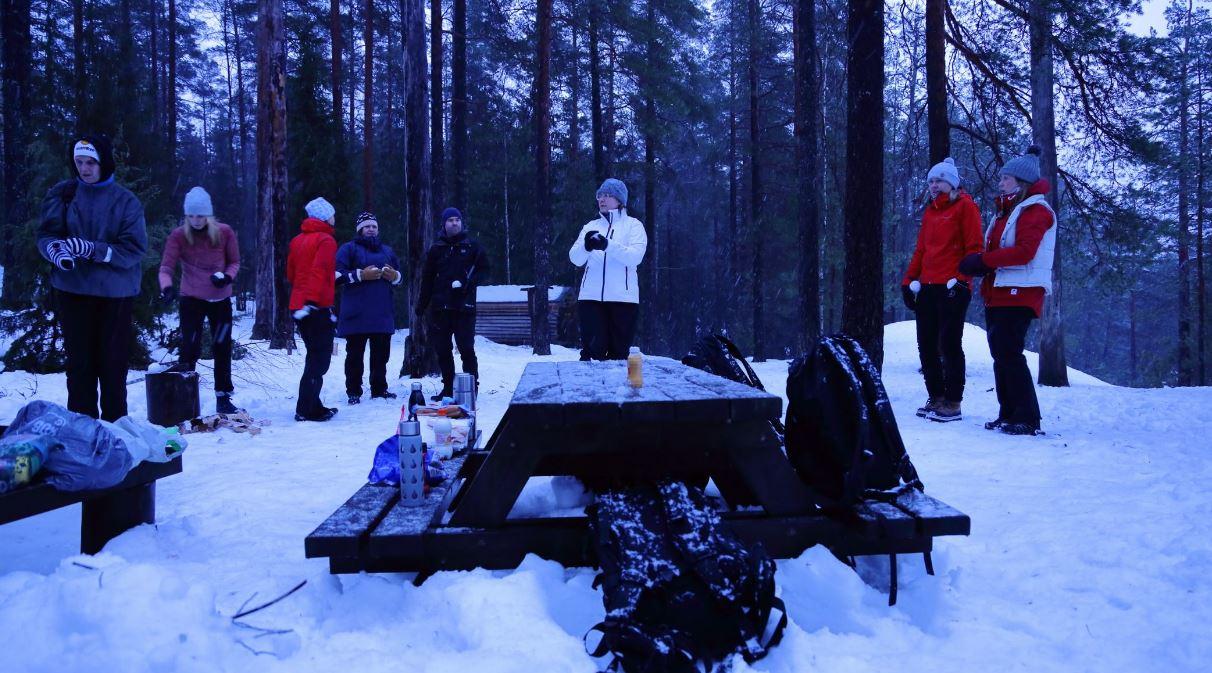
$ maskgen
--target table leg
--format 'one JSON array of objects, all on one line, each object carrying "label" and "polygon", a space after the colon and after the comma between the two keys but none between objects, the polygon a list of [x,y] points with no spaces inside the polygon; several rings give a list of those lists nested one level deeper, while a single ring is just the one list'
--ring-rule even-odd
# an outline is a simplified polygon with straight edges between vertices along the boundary
[{"label": "table leg", "polygon": [[137,525],[155,522],[155,481],[146,483],[82,502],[81,529],[81,552],[87,554],[96,554],[114,537]]},{"label": "table leg", "polygon": [[737,474],[768,514],[775,516],[806,514],[813,510],[813,500],[809,491],[797,475],[782,449],[777,437],[767,422],[737,424],[727,432],[726,448],[729,461]]},{"label": "table leg", "polygon": [[538,450],[533,448],[530,443],[516,436],[512,427],[505,427],[496,432],[483,463],[462,491],[449,520],[449,526],[476,526],[485,527],[498,526],[503,523],[529,477],[533,474],[539,459]]}]

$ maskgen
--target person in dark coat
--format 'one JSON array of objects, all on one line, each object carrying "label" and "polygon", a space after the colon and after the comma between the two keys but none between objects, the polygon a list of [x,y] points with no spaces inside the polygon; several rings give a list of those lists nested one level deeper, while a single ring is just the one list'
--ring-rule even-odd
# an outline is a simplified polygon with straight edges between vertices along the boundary
[{"label": "person in dark coat", "polygon": [[349,405],[361,403],[365,346],[370,345],[370,384],[371,398],[396,398],[388,389],[386,367],[390,354],[390,341],[395,329],[392,289],[402,282],[399,260],[390,247],[379,240],[379,224],[372,213],[362,213],[356,220],[357,237],[342,245],[337,252],[336,261],[337,286],[343,288],[336,335],[346,339],[347,344],[345,364],[346,388]]},{"label": "person in dark coat", "polygon": [[455,371],[451,341],[452,335],[461,355],[464,373],[472,374],[479,384],[478,363],[474,350],[474,338],[476,315],[476,288],[479,280],[490,269],[488,259],[478,242],[468,236],[463,225],[461,213],[454,207],[444,209],[441,218],[443,233],[439,239],[427,252],[423,268],[420,295],[414,314],[420,319],[429,308],[429,319],[442,376],[443,390],[432,399],[452,396]]},{"label": "person in dark coat", "polygon": [[114,181],[115,164],[109,140],[104,136],[84,135],[73,144],[72,155],[77,177],[54,185],[45,196],[36,236],[38,252],[51,264],[51,285],[54,289],[55,314],[62,331],[65,351],[69,410],[112,422],[127,414],[127,377],[129,352],[133,339],[132,311],[135,297],[140,293],[141,265],[148,246],[143,207],[136,195]]}]

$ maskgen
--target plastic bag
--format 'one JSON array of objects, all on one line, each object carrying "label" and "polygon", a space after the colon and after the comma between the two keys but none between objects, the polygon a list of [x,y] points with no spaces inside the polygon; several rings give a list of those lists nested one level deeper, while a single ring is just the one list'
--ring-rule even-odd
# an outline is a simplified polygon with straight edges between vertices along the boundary
[{"label": "plastic bag", "polygon": [[58,444],[54,437],[24,433],[12,433],[0,438],[0,495],[10,490],[29,484],[47,460],[49,454]]},{"label": "plastic bag", "polygon": [[69,491],[90,490],[109,488],[121,482],[135,463],[125,441],[113,432],[113,426],[46,401],[33,401],[21,408],[4,437],[24,433],[49,436],[59,442],[49,452],[44,468],[47,473],[46,482],[59,490]]},{"label": "plastic bag", "polygon": [[[372,469],[368,475],[368,482],[374,484],[383,484],[395,486],[399,484],[399,459],[398,436],[394,435],[379,444],[376,450],[372,465]],[[433,452],[425,450],[424,477],[426,485],[431,487],[441,484],[446,478],[441,462],[434,457]]]},{"label": "plastic bag", "polygon": [[144,460],[159,463],[167,462],[188,446],[187,440],[180,437],[176,427],[166,428],[154,425],[149,422],[136,419],[130,416],[125,416],[115,421],[112,425],[130,435],[143,446],[137,448],[128,444],[131,451],[135,466]]}]

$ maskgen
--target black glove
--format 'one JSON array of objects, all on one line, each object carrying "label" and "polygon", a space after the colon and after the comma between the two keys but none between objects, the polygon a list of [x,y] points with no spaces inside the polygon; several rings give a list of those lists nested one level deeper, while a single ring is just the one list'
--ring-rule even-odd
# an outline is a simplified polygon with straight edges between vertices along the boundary
[{"label": "black glove", "polygon": [[976,277],[983,276],[993,272],[992,268],[987,266],[983,261],[983,255],[980,253],[972,253],[963,258],[959,265],[958,270],[961,274]]},{"label": "black glove", "polygon": [[608,244],[607,239],[599,232],[595,231],[591,231],[586,233],[584,246],[587,251],[601,250],[605,250]]},{"label": "black glove", "polygon": [[161,289],[159,300],[163,303],[172,303],[178,299],[178,292],[175,286],[170,285]]},{"label": "black glove", "polygon": [[903,300],[907,309],[916,313],[916,295],[912,291],[908,285],[902,285],[901,288]]},{"label": "black glove", "polygon": [[215,272],[210,278],[213,285],[218,288],[222,288],[225,287],[233,282],[232,278],[224,273],[220,272]]},{"label": "black glove", "polygon": [[961,280],[957,280],[957,282],[949,289],[947,294],[948,298],[953,299],[959,297],[967,299],[970,298],[971,294],[970,288],[968,282]]}]

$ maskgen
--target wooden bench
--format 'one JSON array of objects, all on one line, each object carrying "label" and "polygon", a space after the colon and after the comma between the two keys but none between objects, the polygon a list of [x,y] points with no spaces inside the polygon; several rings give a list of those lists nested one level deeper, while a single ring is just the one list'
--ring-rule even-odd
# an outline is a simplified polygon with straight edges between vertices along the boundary
[{"label": "wooden bench", "polygon": [[80,535],[80,552],[87,554],[96,554],[112,539],[134,526],[155,522],[155,481],[182,472],[182,459],[180,455],[165,463],[144,462],[134,467],[119,484],[107,489],[86,491],[61,491],[43,482],[37,482],[0,495],[0,525],[78,503],[82,504]]},{"label": "wooden bench", "polygon": [[774,558],[791,558],[820,543],[840,557],[926,553],[927,570],[935,536],[970,534],[970,517],[927,495],[911,490],[863,503],[846,517],[826,516],[813,506],[811,493],[795,474],[768,422],[781,413],[781,399],[665,359],[653,358],[645,366],[646,387],[631,392],[614,384],[623,363],[531,363],[517,386],[511,404],[484,450],[475,450],[448,463],[457,476],[430,492],[423,507],[399,507],[397,488],[366,484],[304,540],[308,558],[328,557],[331,572],[417,572],[419,579],[439,570],[513,569],[529,552],[568,566],[596,566],[585,516],[521,518],[508,516],[528,478],[540,475],[572,475],[591,482],[606,477],[685,478],[702,484],[710,474],[722,493],[717,505],[724,523],[744,542],[762,545]]}]

